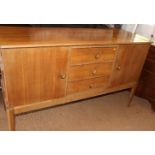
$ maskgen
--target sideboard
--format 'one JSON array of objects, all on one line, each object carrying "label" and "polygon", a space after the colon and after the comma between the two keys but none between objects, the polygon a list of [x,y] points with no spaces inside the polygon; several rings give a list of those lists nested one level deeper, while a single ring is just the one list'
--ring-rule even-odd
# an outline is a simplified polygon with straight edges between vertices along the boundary
[{"label": "sideboard", "polygon": [[126,31],[117,29],[97,29],[75,28],[48,28],[4,27],[0,27],[0,47],[2,78],[1,83],[8,121],[10,131],[11,130],[15,130],[15,116],[19,114],[45,108],[67,103],[100,95],[126,89],[131,89],[131,91],[128,104],[130,104],[133,97],[138,80],[149,49],[150,43],[149,41]]}]

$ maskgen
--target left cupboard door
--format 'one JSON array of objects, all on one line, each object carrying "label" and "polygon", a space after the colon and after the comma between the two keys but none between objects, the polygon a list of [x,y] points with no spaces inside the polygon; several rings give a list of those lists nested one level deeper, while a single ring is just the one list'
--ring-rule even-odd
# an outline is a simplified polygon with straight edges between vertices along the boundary
[{"label": "left cupboard door", "polygon": [[66,94],[66,77],[68,53],[67,48],[63,47],[39,47],[35,48],[24,48],[4,49],[2,50],[3,76],[5,83],[5,88],[8,105],[13,107],[23,105],[50,100],[57,98],[63,98]]}]

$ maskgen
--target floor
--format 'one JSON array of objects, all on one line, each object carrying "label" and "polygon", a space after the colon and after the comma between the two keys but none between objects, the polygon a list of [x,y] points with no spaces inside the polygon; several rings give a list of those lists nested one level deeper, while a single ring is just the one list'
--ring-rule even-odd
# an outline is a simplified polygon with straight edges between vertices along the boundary
[{"label": "floor", "polygon": [[[84,131],[93,130],[104,130],[102,131],[109,130],[155,130],[155,113],[151,109],[150,105],[147,100],[138,97],[134,97],[131,107],[127,107],[128,98],[129,92],[127,91],[122,91],[122,92],[105,95],[91,99],[85,100],[78,102],[74,102],[74,103],[38,111],[20,115],[16,117],[16,130],[26,130],[31,131],[38,130],[63,131],[70,130],[68,131],[75,130],[80,130]],[[8,130],[6,114],[2,103],[0,103],[0,130]]]}]

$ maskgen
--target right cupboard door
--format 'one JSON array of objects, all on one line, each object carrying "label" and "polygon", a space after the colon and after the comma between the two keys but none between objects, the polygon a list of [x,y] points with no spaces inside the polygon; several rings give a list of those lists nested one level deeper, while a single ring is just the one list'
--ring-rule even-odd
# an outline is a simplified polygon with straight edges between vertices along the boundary
[{"label": "right cupboard door", "polygon": [[135,82],[137,82],[138,79],[140,74],[148,52],[149,45],[147,44],[137,44],[133,45],[120,45],[118,49],[118,53],[114,67],[111,79],[110,87],[115,87],[128,84]]}]

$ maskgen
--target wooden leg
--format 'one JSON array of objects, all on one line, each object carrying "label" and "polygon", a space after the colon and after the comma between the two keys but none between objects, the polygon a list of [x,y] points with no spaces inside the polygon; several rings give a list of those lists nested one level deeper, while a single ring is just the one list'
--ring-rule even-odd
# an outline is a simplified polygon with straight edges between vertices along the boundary
[{"label": "wooden leg", "polygon": [[136,87],[138,85],[135,85],[135,86],[131,88],[131,93],[130,91],[129,99],[128,106],[130,106],[135,93]]},{"label": "wooden leg", "polygon": [[14,111],[9,109],[7,109],[7,114],[8,122],[9,130],[11,131],[15,131],[15,118]]}]

